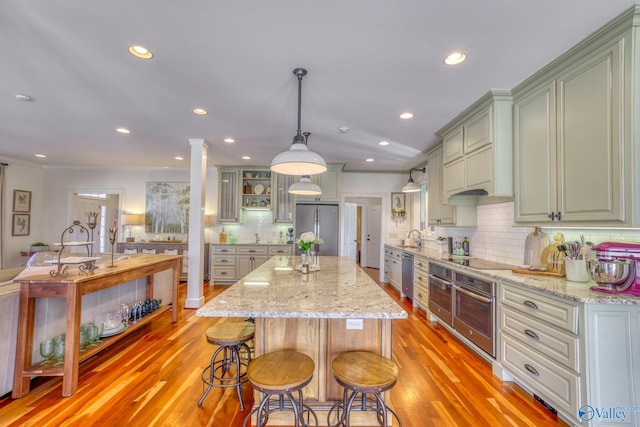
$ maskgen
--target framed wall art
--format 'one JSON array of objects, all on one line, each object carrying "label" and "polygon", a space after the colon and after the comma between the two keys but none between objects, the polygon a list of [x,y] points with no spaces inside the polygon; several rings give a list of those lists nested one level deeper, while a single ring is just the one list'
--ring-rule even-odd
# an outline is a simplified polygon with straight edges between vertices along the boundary
[{"label": "framed wall art", "polygon": [[30,234],[30,214],[13,214],[12,225],[12,236],[26,236]]},{"label": "framed wall art", "polygon": [[146,182],[146,205],[145,232],[156,234],[184,234],[188,233],[189,202],[190,200],[190,186],[188,182]]},{"label": "framed wall art", "polygon": [[399,192],[392,192],[391,195],[391,213],[393,217],[403,217],[406,215],[405,204],[405,193]]},{"label": "framed wall art", "polygon": [[15,189],[13,195],[13,212],[30,213],[31,207],[31,191],[23,190],[19,190]]}]

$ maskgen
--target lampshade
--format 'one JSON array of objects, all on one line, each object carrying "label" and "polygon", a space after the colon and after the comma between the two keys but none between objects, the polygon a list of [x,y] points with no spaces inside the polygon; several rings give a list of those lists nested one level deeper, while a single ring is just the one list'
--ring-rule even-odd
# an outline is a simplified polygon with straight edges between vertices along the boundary
[{"label": "lampshade", "polygon": [[299,181],[291,185],[288,190],[288,193],[292,194],[301,195],[321,195],[322,193],[321,187],[311,181],[310,176],[306,175],[301,177]]},{"label": "lampshade", "polygon": [[303,76],[307,74],[306,68],[297,68],[292,71],[298,77],[298,125],[297,132],[289,149],[276,155],[272,161],[271,166],[271,170],[277,173],[288,175],[313,175],[325,172],[327,168],[325,160],[318,154],[308,149],[308,145],[302,135],[301,128],[301,84]]},{"label": "lampshade", "polygon": [[401,191],[404,193],[412,192],[416,192],[420,191],[420,186],[415,183],[411,178],[408,183],[403,187]]},{"label": "lampshade", "polygon": [[141,225],[145,223],[144,218],[144,214],[123,214],[122,217],[122,221],[123,225]]},{"label": "lampshade", "polygon": [[424,167],[421,169],[414,168],[410,169],[410,177],[407,184],[403,187],[401,191],[404,193],[415,192],[419,192],[420,190],[420,186],[413,181],[412,176],[412,171],[421,171],[423,174],[426,170],[426,167]]}]

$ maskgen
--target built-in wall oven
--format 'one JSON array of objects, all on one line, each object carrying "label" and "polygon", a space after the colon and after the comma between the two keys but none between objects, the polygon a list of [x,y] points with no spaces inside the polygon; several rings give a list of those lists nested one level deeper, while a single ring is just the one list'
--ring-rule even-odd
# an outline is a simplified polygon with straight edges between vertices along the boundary
[{"label": "built-in wall oven", "polygon": [[441,265],[429,262],[429,289],[428,306],[430,311],[446,323],[453,326],[453,309],[452,300],[453,278],[453,271]]},{"label": "built-in wall oven", "polygon": [[461,335],[491,356],[495,358],[496,290],[496,286],[494,282],[481,276],[448,268],[439,264],[429,263],[429,297],[428,306],[430,311],[445,323],[451,326]]},{"label": "built-in wall oven", "polygon": [[495,326],[496,310],[495,303],[496,297],[495,292],[496,284],[487,279],[456,271],[454,275],[453,294],[453,327],[462,335],[490,355],[495,358]]}]

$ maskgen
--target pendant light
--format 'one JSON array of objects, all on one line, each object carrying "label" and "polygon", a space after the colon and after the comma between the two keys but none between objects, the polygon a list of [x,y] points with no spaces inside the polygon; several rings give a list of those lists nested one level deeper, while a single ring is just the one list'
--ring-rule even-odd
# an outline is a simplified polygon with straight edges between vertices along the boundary
[{"label": "pendant light", "polygon": [[[322,193],[321,187],[316,184],[312,182],[309,175],[303,175],[298,182],[291,185],[288,190],[288,193],[298,195],[321,195]],[[305,144],[308,144],[308,138],[311,132],[303,132]]]},{"label": "pendant light", "polygon": [[419,192],[420,190],[420,186],[415,183],[411,175],[412,171],[419,171],[423,173],[425,173],[426,169],[426,167],[421,168],[423,169],[412,168],[410,171],[410,177],[407,184],[403,187],[401,191],[404,193],[415,192]]},{"label": "pendant light", "polygon": [[327,168],[325,160],[318,154],[309,150],[301,131],[301,94],[302,80],[303,76],[307,74],[307,70],[303,68],[295,68],[292,73],[298,78],[298,127],[289,150],[280,153],[273,158],[271,165],[271,170],[277,173],[288,175],[313,175],[325,172]]}]

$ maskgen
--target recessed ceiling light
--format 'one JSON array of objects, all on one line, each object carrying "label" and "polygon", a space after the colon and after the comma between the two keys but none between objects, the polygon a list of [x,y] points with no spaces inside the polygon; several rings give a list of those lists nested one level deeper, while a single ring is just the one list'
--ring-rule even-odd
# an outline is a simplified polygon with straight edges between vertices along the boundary
[{"label": "recessed ceiling light", "polygon": [[184,160],[184,158],[180,156],[175,156],[174,159],[176,160],[180,160],[178,161]]},{"label": "recessed ceiling light", "polygon": [[16,94],[15,96],[17,100],[24,102],[33,102],[33,98],[27,95],[21,94]]},{"label": "recessed ceiling light", "polygon": [[46,158],[47,156],[43,154],[35,154],[35,157],[42,158]]},{"label": "recessed ceiling light", "polygon": [[453,52],[447,56],[444,61],[446,65],[456,65],[461,63],[465,61],[467,55],[462,52]]},{"label": "recessed ceiling light", "polygon": [[376,160],[373,158],[368,158],[364,161],[369,162],[373,162]]},{"label": "recessed ceiling light", "polygon": [[130,132],[130,130],[125,128],[117,128],[116,131],[123,134],[129,134]]},{"label": "recessed ceiling light", "polygon": [[380,141],[378,144],[381,146],[385,146],[389,145],[389,142],[387,141]]},{"label": "recessed ceiling light", "polygon": [[191,111],[195,114],[198,115],[204,115],[208,114],[207,110],[206,110],[202,108],[195,108]]},{"label": "recessed ceiling light", "polygon": [[249,156],[242,156],[242,159],[245,160],[249,160],[252,158]]},{"label": "recessed ceiling light", "polygon": [[236,141],[232,138],[225,138],[224,141],[226,143],[233,143]]},{"label": "recessed ceiling light", "polygon": [[128,51],[133,55],[139,58],[144,59],[151,59],[153,56],[152,52],[146,48],[142,46],[138,45],[131,45],[128,47]]},{"label": "recessed ceiling light", "polygon": [[349,132],[350,129],[348,127],[344,126],[339,128],[338,128],[340,133],[345,133]]},{"label": "recessed ceiling light", "polygon": [[413,113],[407,112],[403,112],[405,113],[400,114],[400,118],[403,119],[410,119],[414,117]]}]

